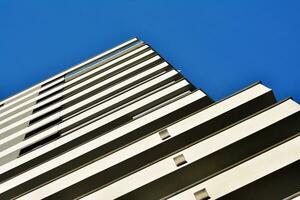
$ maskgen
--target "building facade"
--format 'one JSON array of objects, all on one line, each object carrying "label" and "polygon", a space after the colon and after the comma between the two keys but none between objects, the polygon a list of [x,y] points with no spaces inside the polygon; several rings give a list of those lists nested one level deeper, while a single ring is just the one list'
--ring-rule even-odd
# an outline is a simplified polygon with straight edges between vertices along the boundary
[{"label": "building facade", "polygon": [[18,94],[1,101],[0,108],[0,199],[137,199],[171,199],[176,200],[235,199],[297,199],[300,193],[300,105],[291,98],[278,102],[271,89],[258,82],[215,103],[204,91],[198,89],[164,59],[150,46],[136,37],[126,42],[67,70]]}]

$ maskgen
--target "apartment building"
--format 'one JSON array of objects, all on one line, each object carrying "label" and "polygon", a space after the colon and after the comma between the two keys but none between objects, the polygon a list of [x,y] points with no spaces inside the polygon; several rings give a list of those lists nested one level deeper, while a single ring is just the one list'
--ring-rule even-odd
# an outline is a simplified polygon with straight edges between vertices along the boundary
[{"label": "apartment building", "polygon": [[272,90],[260,82],[255,83],[219,101],[214,101],[202,90],[197,88],[150,46],[136,37],[111,49],[0,102],[0,199],[129,199],[168,199],[189,200],[224,199],[299,199],[300,190],[300,105],[291,98],[277,101]]}]

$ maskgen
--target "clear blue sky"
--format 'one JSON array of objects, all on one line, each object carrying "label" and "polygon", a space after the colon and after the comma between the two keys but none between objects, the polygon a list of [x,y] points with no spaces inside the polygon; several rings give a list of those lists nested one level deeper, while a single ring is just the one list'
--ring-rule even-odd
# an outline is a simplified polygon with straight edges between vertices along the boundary
[{"label": "clear blue sky", "polygon": [[136,36],[149,43],[166,59],[175,67],[182,70],[183,74],[198,87],[202,88],[213,98],[217,100],[259,80],[273,89],[279,100],[291,96],[300,101],[299,73],[300,69],[300,1],[294,0],[198,0],[118,0],[25,0],[0,0],[0,99],[10,96],[68,68],[107,49]]}]

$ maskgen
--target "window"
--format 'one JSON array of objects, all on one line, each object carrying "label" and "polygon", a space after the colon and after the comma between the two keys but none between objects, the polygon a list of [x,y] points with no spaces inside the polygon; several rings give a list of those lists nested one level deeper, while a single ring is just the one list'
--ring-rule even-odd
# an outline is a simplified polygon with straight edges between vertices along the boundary
[{"label": "window", "polygon": [[52,80],[41,85],[41,87],[44,87],[62,78],[64,76],[59,76],[61,77],[58,77]]},{"label": "window", "polygon": [[44,145],[56,139],[60,136],[60,133],[55,133],[57,134],[54,134],[48,137],[33,144],[22,149],[21,150],[19,154],[19,156],[21,156],[33,150],[34,149],[39,148],[39,147]]},{"label": "window", "polygon": [[37,100],[36,103],[39,103],[49,98],[62,92],[64,90],[62,89],[59,90],[54,92],[42,98]]},{"label": "window", "polygon": [[54,88],[63,84],[65,82],[59,82],[46,89],[39,92],[39,96],[40,95]]},{"label": "window", "polygon": [[138,45],[144,43],[141,41],[135,41],[137,42],[133,42],[133,43],[119,49],[94,61],[79,68],[67,74],[66,74],[65,78],[68,79],[72,78],[79,74],[87,71],[94,68],[95,67],[100,64],[105,62],[106,60],[110,59],[119,55],[123,52],[132,48]]},{"label": "window", "polygon": [[30,125],[34,124],[54,114],[60,111],[61,109],[61,107],[59,107],[46,113],[42,115],[31,120],[29,124]]},{"label": "window", "polygon": [[44,125],[32,131],[31,131],[25,135],[25,139],[27,139],[33,136],[46,130],[60,123],[61,121],[61,119],[56,119],[58,120],[55,120]]},{"label": "window", "polygon": [[38,107],[39,108],[35,108],[33,111],[33,114],[38,112],[52,105],[54,105],[54,104],[59,102],[63,100],[63,98],[61,97],[56,99],[55,99],[43,105]]}]

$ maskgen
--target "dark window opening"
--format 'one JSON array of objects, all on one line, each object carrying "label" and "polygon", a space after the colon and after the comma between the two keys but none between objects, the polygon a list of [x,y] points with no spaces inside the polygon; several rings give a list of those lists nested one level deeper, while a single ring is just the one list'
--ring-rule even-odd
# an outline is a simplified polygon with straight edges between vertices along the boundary
[{"label": "dark window opening", "polygon": [[63,98],[61,97],[59,98],[54,100],[48,103],[37,108],[33,110],[33,114],[38,112],[50,106],[55,104],[56,103],[62,101]]},{"label": "dark window opening", "polygon": [[[118,94],[125,93],[123,92],[128,91],[128,89],[139,85],[146,80],[150,80],[154,77],[158,77],[155,75],[159,74],[160,71],[154,73],[152,73],[151,76],[147,76],[122,87],[114,91],[95,100],[94,101],[87,104],[79,110],[81,111],[86,108],[90,106],[96,106],[97,102],[101,102],[105,99],[110,99],[114,96]],[[97,94],[115,85],[120,83],[121,82],[125,79],[130,78],[136,74],[136,72],[129,74],[128,77],[126,76],[119,79],[94,90],[75,99],[71,101],[70,101],[66,104],[64,104],[64,108],[67,108],[72,106],[81,101]],[[161,61],[161,60],[158,61],[153,63],[153,65],[152,64],[147,66],[142,70],[146,70],[155,64],[162,62]],[[78,111],[78,110],[71,112],[74,113]]]},{"label": "dark window opening", "polygon": [[[139,58],[141,59],[135,61],[132,63],[128,64],[125,66],[121,68],[102,76],[99,78],[95,80],[90,83],[86,84],[83,86],[79,88],[78,88],[70,93],[67,94],[66,98],[75,94],[85,89],[86,88],[92,87],[92,86],[101,82],[111,77],[115,76],[115,75],[124,71],[138,64],[143,62],[148,59],[156,55],[153,53],[151,53],[143,58]],[[79,80],[72,84],[65,87],[65,91],[66,90],[89,79],[98,75],[102,73],[108,69],[103,69]],[[109,69],[111,69],[117,66],[119,64],[117,63],[116,63],[109,67]],[[120,61],[120,63],[123,63],[125,61]]]},{"label": "dark window opening", "polygon": [[62,92],[64,90],[62,89],[60,90],[59,90],[55,92],[53,92],[53,93],[46,96],[36,101],[36,103],[39,103],[53,96]]},{"label": "dark window opening", "polygon": [[126,52],[130,49],[137,45],[142,44],[142,41],[136,41],[132,43],[114,51],[100,58],[85,65],[77,69],[72,71],[64,76],[67,78],[71,78],[74,77],[79,74],[83,72],[85,72],[91,69],[92,69],[98,65],[101,64],[105,63],[105,61],[110,60],[122,55],[122,52]]},{"label": "dark window opening", "polygon": [[39,92],[39,96],[40,95],[48,91],[49,91],[54,88],[64,84],[64,82],[59,82],[46,89]]},{"label": "dark window opening", "polygon": [[47,117],[52,115],[60,111],[62,107],[59,107],[55,109],[36,118],[31,120],[29,123],[29,127],[30,126],[38,122],[38,121],[42,121],[41,120],[46,118]]},{"label": "dark window opening", "polygon": [[59,76],[61,77],[58,77],[52,80],[41,85],[41,87],[45,87],[45,86],[50,84],[54,82],[63,77],[64,76]]},{"label": "dark window opening", "polygon": [[56,119],[58,120],[55,120],[40,127],[30,132],[25,135],[25,139],[29,139],[28,138],[38,134],[39,133],[40,133],[60,123],[61,121],[61,119]]},{"label": "dark window opening", "polygon": [[57,134],[54,134],[48,137],[33,144],[22,149],[21,150],[19,154],[19,156],[22,156],[27,153],[37,148],[39,148],[39,147],[51,142],[52,141],[60,137],[60,133],[55,133]]}]

